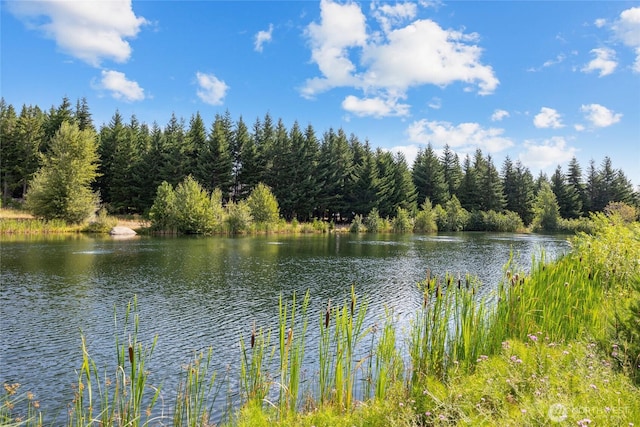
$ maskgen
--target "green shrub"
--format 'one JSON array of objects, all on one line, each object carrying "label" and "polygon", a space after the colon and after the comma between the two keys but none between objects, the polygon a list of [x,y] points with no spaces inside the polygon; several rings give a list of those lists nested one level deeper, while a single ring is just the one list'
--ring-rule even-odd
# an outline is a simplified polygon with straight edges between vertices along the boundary
[{"label": "green shrub", "polygon": [[225,221],[228,232],[232,234],[240,234],[249,230],[252,224],[253,220],[249,206],[244,200],[237,203],[231,202],[227,205],[227,215]]},{"label": "green shrub", "polygon": [[101,208],[98,212],[95,219],[91,221],[85,229],[85,231],[95,233],[108,233],[111,229],[117,225],[118,221],[116,218],[108,216],[106,208]]},{"label": "green shrub", "polygon": [[392,221],[392,228],[394,232],[399,233],[405,233],[409,232],[413,229],[413,225],[411,219],[407,210],[402,208],[398,207],[396,217]]},{"label": "green shrub", "polygon": [[437,232],[438,228],[436,222],[436,213],[432,207],[431,201],[427,198],[421,207],[421,209],[416,216],[414,224],[414,232],[421,232],[426,233]]},{"label": "green shrub", "polygon": [[247,204],[249,208],[254,221],[257,223],[277,223],[279,216],[279,206],[276,198],[268,187],[262,183],[259,183],[252,191],[247,200]]},{"label": "green shrub", "polygon": [[349,231],[352,233],[358,233],[363,231],[364,229],[363,220],[361,215],[355,215],[355,216],[350,226]]},{"label": "green shrub", "polygon": [[368,232],[376,233],[382,231],[383,227],[383,221],[380,217],[377,208],[373,208],[366,217],[365,221],[365,225]]}]

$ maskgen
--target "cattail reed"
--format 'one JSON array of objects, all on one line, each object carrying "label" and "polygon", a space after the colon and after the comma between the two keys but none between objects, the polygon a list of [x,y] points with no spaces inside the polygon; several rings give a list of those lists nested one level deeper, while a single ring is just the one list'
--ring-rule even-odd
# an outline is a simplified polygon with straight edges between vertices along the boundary
[{"label": "cattail reed", "polygon": [[129,343],[128,350],[128,354],[129,360],[132,365],[134,364],[134,353],[133,346],[130,344]]},{"label": "cattail reed", "polygon": [[253,324],[251,337],[250,344],[251,348],[253,349],[255,345],[256,329],[256,325],[254,320]]},{"label": "cattail reed", "polygon": [[329,298],[325,314],[325,328],[328,328],[330,319],[331,305],[331,301]]},{"label": "cattail reed", "polygon": [[290,327],[288,330],[287,342],[287,346],[290,346],[292,341],[293,335],[293,329]]}]

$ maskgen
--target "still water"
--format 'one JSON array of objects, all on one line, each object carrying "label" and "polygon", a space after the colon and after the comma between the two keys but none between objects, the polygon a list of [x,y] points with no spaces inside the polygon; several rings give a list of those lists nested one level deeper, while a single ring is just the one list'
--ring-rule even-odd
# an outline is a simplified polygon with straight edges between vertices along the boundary
[{"label": "still water", "polygon": [[[151,374],[149,383],[162,387],[165,409],[170,411],[181,367],[198,351],[213,347],[215,370],[228,373],[232,391],[237,385],[240,360],[240,338],[250,336],[252,324],[268,329],[277,326],[279,295],[289,301],[295,291],[300,297],[309,289],[311,298],[307,346],[310,353],[316,340],[316,325],[330,298],[337,305],[346,300],[354,283],[358,296],[369,301],[368,324],[384,321],[386,309],[392,314],[400,330],[405,329],[422,301],[415,284],[424,278],[428,269],[439,276],[445,273],[477,275],[483,284],[478,295],[489,295],[498,282],[503,268],[511,253],[525,270],[530,266],[532,255],[545,251],[547,259],[569,250],[569,245],[563,236],[475,233],[442,235],[326,235],[188,238],[138,237],[128,240],[89,236],[20,238],[2,237],[0,241],[0,327],[0,383],[22,383],[21,390],[34,392],[45,414],[64,420],[67,404],[73,399],[73,388],[81,364],[80,335],[85,335],[90,353],[99,367],[112,370],[115,364],[114,311],[121,317],[128,302],[137,296],[140,318],[141,340],[148,345],[157,334],[158,342],[148,367]],[[313,377],[313,366],[308,366],[307,377]]]}]

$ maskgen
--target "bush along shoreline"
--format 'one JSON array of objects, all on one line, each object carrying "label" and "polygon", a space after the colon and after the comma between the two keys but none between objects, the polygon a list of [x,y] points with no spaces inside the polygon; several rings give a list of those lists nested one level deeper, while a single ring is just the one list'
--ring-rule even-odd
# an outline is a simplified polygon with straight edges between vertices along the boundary
[{"label": "bush along shoreline", "polygon": [[[347,300],[314,310],[309,305],[309,295],[279,302],[278,328],[267,331],[254,323],[240,339],[240,400],[226,404],[226,410],[216,411],[216,402],[230,402],[228,378],[210,369],[215,348],[198,354],[182,369],[174,403],[161,399],[162,390],[147,382],[155,341],[139,342],[135,298],[126,310],[123,335],[129,340],[116,341],[117,359],[109,376],[97,368],[83,338],[75,394],[64,419],[56,419],[55,425],[82,426],[144,426],[163,425],[186,426],[352,426],[521,425],[588,425],[633,426],[640,418],[640,223],[624,223],[619,216],[595,215],[593,235],[580,234],[572,239],[572,252],[553,262],[546,262],[542,253],[527,274],[510,262],[505,266],[504,276],[495,293],[483,300],[475,295],[478,284],[474,278],[430,274],[418,285],[423,294],[423,305],[415,314],[404,343],[399,342],[400,331],[390,316],[374,325],[366,325],[367,298],[358,295],[354,286]],[[0,403],[0,425],[45,426],[38,402],[47,398],[22,391],[19,384],[5,384]],[[316,361],[311,379],[303,382],[303,359],[311,353]],[[316,353],[305,341],[307,328],[319,328],[320,336]]]}]

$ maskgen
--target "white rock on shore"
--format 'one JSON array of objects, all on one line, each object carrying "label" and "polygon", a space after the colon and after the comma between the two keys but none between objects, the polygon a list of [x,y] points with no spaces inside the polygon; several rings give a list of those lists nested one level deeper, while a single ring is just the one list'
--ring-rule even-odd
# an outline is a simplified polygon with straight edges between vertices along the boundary
[{"label": "white rock on shore", "polygon": [[110,231],[109,234],[113,236],[132,236],[137,234],[135,231],[127,227],[121,226],[115,226],[117,227],[113,227]]}]

